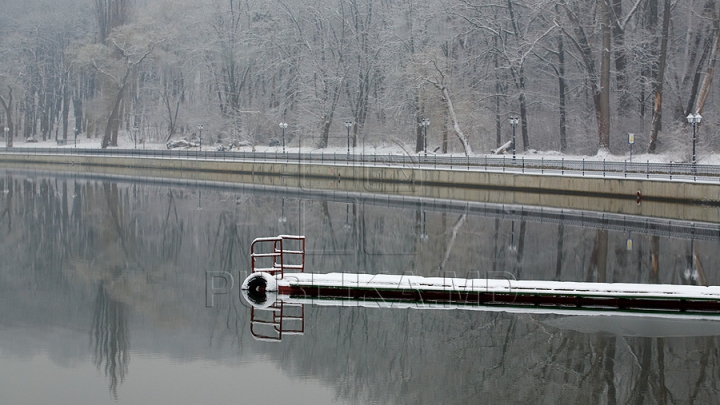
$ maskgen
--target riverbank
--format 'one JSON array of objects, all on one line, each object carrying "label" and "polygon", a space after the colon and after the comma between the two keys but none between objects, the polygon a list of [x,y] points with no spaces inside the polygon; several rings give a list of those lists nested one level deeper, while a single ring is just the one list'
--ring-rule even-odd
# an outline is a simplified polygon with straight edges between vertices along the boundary
[{"label": "riverbank", "polygon": [[273,161],[225,161],[214,159],[161,158],[153,157],[35,154],[0,154],[0,166],[9,169],[42,170],[152,178],[160,178],[242,184],[256,184],[288,188],[343,191],[475,202],[528,205],[706,222],[720,222],[720,183],[688,182],[672,179],[614,178],[590,175],[578,176],[568,173],[559,174],[547,171],[530,173],[507,172],[479,167],[457,169],[422,166],[389,166],[365,161],[362,165],[350,165],[346,162]]}]

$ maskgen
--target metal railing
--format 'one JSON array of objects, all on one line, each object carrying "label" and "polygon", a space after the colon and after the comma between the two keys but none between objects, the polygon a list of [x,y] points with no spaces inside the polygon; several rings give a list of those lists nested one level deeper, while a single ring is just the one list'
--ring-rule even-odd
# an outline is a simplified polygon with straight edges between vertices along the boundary
[{"label": "metal railing", "polygon": [[[258,238],[254,239],[251,245],[251,273],[265,272],[275,276],[283,277],[285,271],[304,272],[305,260],[305,237],[292,235],[280,235],[275,237]],[[291,241],[295,241],[293,248],[287,248]],[[266,247],[263,252],[261,246]],[[270,266],[266,265],[269,260]],[[293,256],[296,260],[292,260]]]},{"label": "metal railing", "polygon": [[193,159],[234,161],[332,164],[371,166],[394,166],[432,168],[450,170],[496,171],[516,173],[624,178],[634,178],[713,182],[720,183],[720,166],[688,163],[661,163],[599,160],[595,159],[554,159],[487,155],[470,157],[439,155],[424,156],[383,154],[346,153],[317,151],[307,152],[297,152],[205,151],[185,149],[164,150],[160,149],[106,149],[65,147],[53,148],[16,148],[0,148],[0,154],[103,156],[178,159]]}]

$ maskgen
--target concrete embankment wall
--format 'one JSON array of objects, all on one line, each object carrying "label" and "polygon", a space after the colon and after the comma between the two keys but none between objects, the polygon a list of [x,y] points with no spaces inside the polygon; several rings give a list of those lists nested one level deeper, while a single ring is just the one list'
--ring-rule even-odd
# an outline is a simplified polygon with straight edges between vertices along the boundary
[{"label": "concrete embankment wall", "polygon": [[[468,170],[448,170],[428,168],[365,166],[349,166],[338,164],[221,161],[193,159],[160,159],[139,157],[0,154],[0,167],[9,168],[90,173],[252,184],[309,189],[348,191],[494,203],[531,205],[708,222],[720,222],[720,184],[659,180],[562,176],[492,172]],[[642,197],[638,204],[636,196],[639,191]]]}]

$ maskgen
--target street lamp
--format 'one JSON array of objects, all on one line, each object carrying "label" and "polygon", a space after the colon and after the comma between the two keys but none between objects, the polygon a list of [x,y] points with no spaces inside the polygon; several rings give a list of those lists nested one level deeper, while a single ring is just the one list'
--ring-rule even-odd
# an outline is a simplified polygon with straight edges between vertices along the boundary
[{"label": "street lamp", "polygon": [[285,122],[281,122],[279,125],[282,130],[282,152],[285,153],[285,129],[287,128],[288,124]]},{"label": "street lamp", "polygon": [[691,124],[693,128],[692,145],[692,164],[695,165],[696,163],[696,135],[697,125],[699,125],[703,117],[698,113],[694,114],[690,113],[687,117],[687,121]]},{"label": "street lamp", "polygon": [[512,124],[513,132],[513,139],[512,143],[513,153],[513,160],[515,160],[516,156],[516,127],[518,123],[518,118],[512,115],[509,119],[511,126]]},{"label": "street lamp", "polygon": [[76,128],[73,128],[74,134],[74,142],[76,148],[77,146],[77,142],[78,128],[74,127]]},{"label": "street lamp", "polygon": [[202,131],[205,125],[201,124],[197,127],[199,131],[199,146],[200,152],[202,149]]},{"label": "street lamp", "polygon": [[354,123],[351,121],[347,121],[346,120],[345,125],[347,129],[347,160],[351,159],[350,158],[350,129],[353,125]]},{"label": "street lamp", "polygon": [[138,128],[137,126],[133,126],[132,129],[134,133],[134,148],[137,149],[137,136]]},{"label": "street lamp", "polygon": [[4,127],[4,131],[6,142],[6,148],[10,147],[9,146],[9,127],[5,126],[7,127]]},{"label": "street lamp", "polygon": [[427,157],[427,130],[430,123],[429,119],[426,118],[422,120],[421,125],[423,126],[424,130],[424,156]]}]

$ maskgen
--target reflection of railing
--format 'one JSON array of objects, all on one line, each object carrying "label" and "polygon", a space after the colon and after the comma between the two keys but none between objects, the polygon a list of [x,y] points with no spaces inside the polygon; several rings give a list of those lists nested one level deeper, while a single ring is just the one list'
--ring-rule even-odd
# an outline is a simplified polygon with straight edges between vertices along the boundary
[{"label": "reflection of railing", "polygon": [[304,304],[289,304],[279,300],[268,307],[264,308],[251,307],[251,316],[250,327],[251,333],[256,340],[269,341],[280,341],[284,335],[292,334],[296,335],[300,335],[304,334]]},{"label": "reflection of railing", "polygon": [[[285,271],[304,272],[305,256],[305,236],[284,235],[280,235],[276,237],[256,238],[251,245],[251,264],[252,272],[265,272],[283,278]],[[268,261],[272,262],[268,267]]]}]

